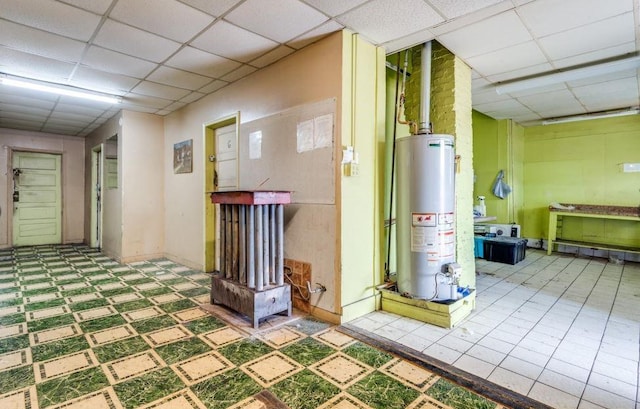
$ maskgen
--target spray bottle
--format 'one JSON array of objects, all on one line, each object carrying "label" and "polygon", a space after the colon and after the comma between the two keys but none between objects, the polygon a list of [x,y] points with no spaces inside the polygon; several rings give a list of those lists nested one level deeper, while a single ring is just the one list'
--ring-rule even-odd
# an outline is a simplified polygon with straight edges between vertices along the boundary
[{"label": "spray bottle", "polygon": [[485,196],[478,196],[477,199],[479,204],[475,206],[474,205],[474,209],[480,216],[481,217],[486,217],[486,213]]}]

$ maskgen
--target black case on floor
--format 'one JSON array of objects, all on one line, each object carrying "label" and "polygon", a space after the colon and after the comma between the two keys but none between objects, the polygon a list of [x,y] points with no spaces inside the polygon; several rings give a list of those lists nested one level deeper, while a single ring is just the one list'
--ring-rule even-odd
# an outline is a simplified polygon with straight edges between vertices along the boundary
[{"label": "black case on floor", "polygon": [[505,263],[513,265],[525,259],[526,251],[527,239],[508,237],[496,237],[494,238],[485,238],[484,243],[484,258],[489,261]]}]

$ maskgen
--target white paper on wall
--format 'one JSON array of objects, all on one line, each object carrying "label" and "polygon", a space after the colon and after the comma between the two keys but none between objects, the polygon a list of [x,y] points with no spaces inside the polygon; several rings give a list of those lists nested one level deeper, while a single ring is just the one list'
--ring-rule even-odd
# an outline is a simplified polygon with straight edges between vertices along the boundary
[{"label": "white paper on wall", "polygon": [[262,151],[262,131],[257,131],[249,133],[249,159],[260,159]]},{"label": "white paper on wall", "polygon": [[320,148],[331,147],[333,144],[333,114],[326,114],[314,118],[314,148]]},{"label": "white paper on wall", "polygon": [[299,122],[297,125],[297,152],[299,153],[312,150],[314,149],[314,120],[308,120],[307,121]]}]

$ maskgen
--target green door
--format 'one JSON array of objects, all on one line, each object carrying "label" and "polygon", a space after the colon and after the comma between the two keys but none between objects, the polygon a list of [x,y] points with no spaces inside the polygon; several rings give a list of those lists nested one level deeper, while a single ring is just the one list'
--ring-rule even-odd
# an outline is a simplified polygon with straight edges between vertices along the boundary
[{"label": "green door", "polygon": [[61,244],[61,155],[26,152],[13,152],[13,178],[14,182],[13,203],[13,246],[19,246],[49,244]]}]

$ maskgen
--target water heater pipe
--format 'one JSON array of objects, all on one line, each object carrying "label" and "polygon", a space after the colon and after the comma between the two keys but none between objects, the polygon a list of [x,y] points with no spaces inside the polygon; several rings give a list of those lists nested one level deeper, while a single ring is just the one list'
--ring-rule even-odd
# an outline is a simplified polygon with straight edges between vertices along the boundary
[{"label": "water heater pipe", "polygon": [[432,133],[430,121],[430,107],[431,85],[431,68],[432,46],[431,41],[424,43],[421,55],[421,88],[420,105],[421,109],[419,121],[418,132],[420,134],[428,134]]}]

